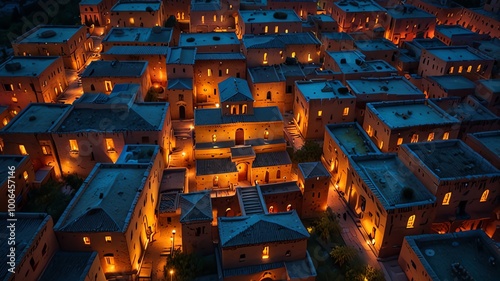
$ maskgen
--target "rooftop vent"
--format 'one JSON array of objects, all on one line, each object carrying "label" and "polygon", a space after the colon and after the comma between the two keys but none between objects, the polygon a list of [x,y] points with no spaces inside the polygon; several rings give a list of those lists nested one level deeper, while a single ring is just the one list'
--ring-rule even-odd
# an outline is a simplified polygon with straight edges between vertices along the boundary
[{"label": "rooftop vent", "polygon": [[48,38],[53,37],[57,34],[56,33],[54,30],[47,30],[43,31],[37,34],[38,37],[43,38]]},{"label": "rooftop vent", "polygon": [[384,85],[385,86],[381,86],[380,89],[381,91],[385,91],[384,92],[389,90],[389,88],[388,87]]},{"label": "rooftop vent", "polygon": [[21,69],[21,64],[18,62],[14,62],[12,63],[7,63],[5,66],[6,70],[10,72],[13,72]]},{"label": "rooftop vent", "polygon": [[274,18],[276,19],[280,19],[282,20],[287,19],[288,15],[286,13],[282,12],[275,12],[273,15]]},{"label": "rooftop vent", "polygon": [[355,61],[356,65],[360,66],[364,64],[364,60],[363,60],[359,58],[355,59]]},{"label": "rooftop vent", "polygon": [[213,40],[216,41],[220,41],[221,38],[218,36],[213,36]]},{"label": "rooftop vent", "polygon": [[156,26],[152,28],[153,33],[157,34],[161,33],[162,29],[162,27],[160,26]]},{"label": "rooftop vent", "polygon": [[338,93],[341,94],[347,94],[348,92],[348,88],[344,87],[341,87],[337,89]]},{"label": "rooftop vent", "polygon": [[353,6],[359,7],[359,3],[358,3],[355,1],[350,1],[349,3]]},{"label": "rooftop vent", "polygon": [[346,58],[342,58],[340,61],[341,64],[346,64]]},{"label": "rooftop vent", "polygon": [[190,37],[186,39],[187,40],[185,41],[190,43],[195,41],[195,38],[191,37]]}]

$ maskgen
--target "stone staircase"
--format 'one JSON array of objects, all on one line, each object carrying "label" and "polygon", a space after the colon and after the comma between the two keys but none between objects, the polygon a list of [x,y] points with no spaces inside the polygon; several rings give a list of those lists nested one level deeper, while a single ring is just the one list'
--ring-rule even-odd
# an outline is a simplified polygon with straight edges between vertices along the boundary
[{"label": "stone staircase", "polygon": [[254,185],[253,187],[242,188],[238,188],[238,195],[242,206],[242,210],[245,215],[262,214],[264,213],[264,207],[262,203],[261,198],[257,189]]}]

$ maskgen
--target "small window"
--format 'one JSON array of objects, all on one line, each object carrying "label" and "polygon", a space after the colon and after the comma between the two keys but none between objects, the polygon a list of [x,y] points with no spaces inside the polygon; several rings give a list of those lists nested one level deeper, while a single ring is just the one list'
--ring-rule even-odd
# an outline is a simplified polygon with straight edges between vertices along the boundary
[{"label": "small window", "polygon": [[411,215],[408,219],[407,223],[407,227],[405,228],[414,228],[415,216],[416,215]]},{"label": "small window", "polygon": [[79,150],[79,149],[78,145],[77,140],[71,139],[73,140],[69,140],[70,150],[72,152],[78,152]]},{"label": "small window", "polygon": [[14,96],[11,98],[12,102],[17,103],[18,101],[17,97],[15,96]]},{"label": "small window", "polygon": [[29,172],[25,171],[23,173],[23,178],[26,180],[28,180],[28,173]]},{"label": "small window", "polygon": [[262,259],[268,259],[269,257],[269,246],[264,246],[262,253]]},{"label": "small window", "polygon": [[[292,205],[290,204],[288,204],[286,209],[287,211],[291,211],[292,209]],[[318,197],[319,197],[319,196],[318,195]]]},{"label": "small window", "polygon": [[311,53],[308,53],[308,61],[312,61],[312,58]]},{"label": "small window", "polygon": [[343,116],[348,116],[349,112],[349,107],[345,107],[343,111]]},{"label": "small window", "polygon": [[289,250],[287,250],[285,254],[285,257],[290,257],[291,255],[291,251]]},{"label": "small window", "polygon": [[434,133],[432,132],[433,133],[429,133],[427,140],[428,141],[433,141],[434,139]]},{"label": "small window", "polygon": [[109,265],[114,265],[114,255],[112,254],[107,254],[104,256],[106,264]]},{"label": "small window", "polygon": [[110,236],[105,236],[105,242],[111,243],[112,241],[112,237]]},{"label": "small window", "polygon": [[264,33],[268,33],[268,27],[267,24],[264,28]]},{"label": "small window", "polygon": [[240,254],[239,262],[240,260],[240,262],[244,262],[246,258],[246,254]]},{"label": "small window", "polygon": [[458,73],[462,73],[463,71],[463,66],[459,66]]},{"label": "small window", "polygon": [[270,205],[272,206],[269,206],[268,214],[269,213],[274,213],[274,206]]},{"label": "small window", "polygon": [[489,190],[487,188],[482,194],[481,199],[480,197],[480,202],[486,202],[489,194]]},{"label": "small window", "polygon": [[211,77],[212,75],[212,70],[210,69],[208,69],[207,72],[208,77]]},{"label": "small window", "polygon": [[467,72],[470,73],[472,70],[472,65],[469,65],[467,68]]},{"label": "small window", "polygon": [[445,194],[444,199],[443,197],[442,205],[449,205],[452,193],[453,192],[449,192]]},{"label": "small window", "polygon": [[294,52],[292,52],[291,57],[294,58],[296,57],[296,53]]},{"label": "small window", "polygon": [[266,141],[269,137],[269,131],[266,129],[264,133],[264,138]]},{"label": "small window", "polygon": [[263,55],[263,64],[267,64],[268,62],[267,57],[268,59],[268,54],[266,51]]},{"label": "small window", "polygon": [[213,134],[212,137],[212,142],[216,142],[217,141],[217,137],[216,134]]},{"label": "small window", "polygon": [[27,155],[27,153],[26,149],[24,145],[19,145],[19,150],[22,156],[23,155]]},{"label": "small window", "polygon": [[368,124],[367,133],[371,138],[373,135],[373,129],[370,124],[369,126]]},{"label": "small window", "polygon": [[454,68],[452,65],[449,69],[448,73],[451,74],[453,74],[454,70]]},{"label": "small window", "polygon": [[50,146],[46,145],[41,145],[42,154],[45,155],[51,155],[51,150]]},{"label": "small window", "polygon": [[105,139],[107,152],[108,151],[115,151],[115,147],[113,139],[109,138],[108,138]]},{"label": "small window", "polygon": [[9,121],[7,118],[3,118],[2,123],[5,127],[8,123]]},{"label": "small window", "polygon": [[448,140],[449,138],[449,132],[444,132],[443,136],[443,140]]},{"label": "small window", "polygon": [[397,140],[397,144],[398,146],[402,144],[403,142],[403,138],[399,137]]},{"label": "small window", "polygon": [[91,243],[90,238],[88,237],[83,237],[84,244],[86,245],[90,245]]},{"label": "small window", "polygon": [[275,26],[275,30],[274,31],[275,33],[279,33],[279,26]]},{"label": "small window", "polygon": [[319,110],[317,113],[318,118],[319,117],[322,117],[322,110]]},{"label": "small window", "polygon": [[411,139],[411,143],[414,143],[418,142],[418,134],[413,134]]}]

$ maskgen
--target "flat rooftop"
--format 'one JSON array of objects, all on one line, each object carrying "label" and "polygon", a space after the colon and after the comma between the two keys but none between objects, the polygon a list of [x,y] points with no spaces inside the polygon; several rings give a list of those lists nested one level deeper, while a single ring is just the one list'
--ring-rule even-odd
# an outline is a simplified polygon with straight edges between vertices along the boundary
[{"label": "flat rooftop", "polygon": [[144,74],[146,70],[148,65],[148,61],[92,61],[85,70],[82,74],[81,78],[90,77],[140,77]]},{"label": "flat rooftop", "polygon": [[339,8],[339,9],[349,13],[370,12],[383,12],[387,11],[384,8],[370,0],[347,1],[341,1],[332,3]]},{"label": "flat rooftop", "polygon": [[264,195],[273,194],[285,193],[296,192],[301,192],[300,188],[298,186],[296,181],[290,181],[286,182],[278,183],[267,184],[263,184],[259,186],[262,194]]},{"label": "flat rooftop", "polygon": [[428,39],[430,38],[415,38],[415,39],[409,42],[405,42],[405,44],[411,44],[423,49],[426,49],[436,47],[447,47],[447,45],[438,39],[436,38]]},{"label": "flat rooftop", "polygon": [[[290,9],[278,9],[276,10],[239,10],[238,13],[240,14],[241,18],[245,24],[258,23],[285,22],[302,22],[301,18],[296,14],[294,10]],[[280,16],[285,15],[287,16]]]},{"label": "flat rooftop", "polygon": [[49,132],[51,129],[71,107],[71,105],[61,104],[32,103],[13,119],[3,130],[4,132],[11,133],[38,133]]},{"label": "flat rooftop", "polygon": [[206,33],[181,33],[179,41],[179,47],[190,47],[205,46],[228,45],[239,45],[240,42],[235,32],[210,32]]},{"label": "flat rooftop", "polygon": [[66,25],[40,25],[31,30],[20,37],[16,38],[16,43],[24,44],[37,43],[65,43],[71,39],[80,29],[84,28],[84,26]]},{"label": "flat rooftop", "polygon": [[135,56],[142,55],[167,55],[169,51],[169,47],[167,46],[113,46],[101,54],[102,55],[106,54],[107,55],[137,55]]},{"label": "flat rooftop", "polygon": [[419,96],[424,99],[425,95],[419,89],[405,78],[400,76],[395,77],[370,78],[355,80],[347,80],[346,83],[351,92],[356,95],[384,94],[390,95],[405,96],[407,95],[412,96]]},{"label": "flat rooftop", "polygon": [[102,2],[104,0],[81,0],[80,3],[80,5],[96,5]]},{"label": "flat rooftop", "polygon": [[258,67],[248,68],[248,72],[253,83],[266,83],[283,82],[286,80],[282,73],[277,68],[273,66],[260,66]]},{"label": "flat rooftop", "polygon": [[[497,120],[500,124],[500,118],[483,106],[475,99],[469,96],[461,102],[456,103],[452,106],[448,108],[443,108],[448,114],[456,118],[465,123],[473,121],[488,121]],[[438,99],[432,99],[431,101],[435,103],[439,106],[440,102],[448,100],[445,98],[440,100]]]},{"label": "flat rooftop", "polygon": [[487,131],[489,132],[484,132],[474,133],[471,135],[475,138],[483,145],[493,154],[500,158],[500,131]]},{"label": "flat rooftop", "polygon": [[141,27],[115,27],[110,30],[108,34],[102,41],[103,43],[110,42],[152,42],[168,44],[171,40],[172,36],[172,28],[156,27],[151,28]]},{"label": "flat rooftop", "polygon": [[435,27],[435,31],[440,33],[450,38],[456,35],[460,36],[461,35],[467,35],[478,34],[468,29],[463,27],[460,25],[438,25]]},{"label": "flat rooftop", "polygon": [[487,88],[494,93],[500,93],[500,79],[491,79],[487,80],[482,80],[476,81],[481,84]]},{"label": "flat rooftop", "polygon": [[159,151],[159,145],[140,144],[135,145],[125,145],[123,150],[119,157],[115,163],[119,164],[124,163],[132,164],[143,163],[150,163],[154,161],[154,159]]},{"label": "flat rooftop", "polygon": [[390,41],[384,38],[380,38],[382,39],[365,40],[355,41],[355,47],[361,51],[381,51],[394,50],[398,50],[397,46]]},{"label": "flat rooftop", "polygon": [[[412,249],[419,258],[428,274],[430,279],[435,280],[490,280],[495,279],[494,276],[500,276],[500,267],[491,265],[490,258],[493,258],[497,263],[500,259],[500,253],[496,244],[481,230],[473,230],[469,231],[444,234],[428,234],[404,237]],[[454,273],[454,268],[458,271],[457,267],[463,268],[464,273],[458,275]],[[456,279],[460,275],[463,279]]]},{"label": "flat rooftop", "polygon": [[363,54],[356,50],[349,51],[327,51],[326,54],[330,56],[336,63],[338,67],[342,73],[374,72],[392,72],[397,73],[397,69],[396,69],[385,61],[381,60],[374,60],[366,61],[365,58],[366,58]]},{"label": "flat rooftop", "polygon": [[255,107],[253,115],[246,114],[234,115],[222,115],[222,108],[204,109],[195,109],[194,120],[195,126],[204,125],[218,125],[235,123],[242,122],[275,122],[282,121],[283,118],[277,106],[273,106],[271,107]]},{"label": "flat rooftop", "polygon": [[[8,177],[10,169],[7,167],[12,166],[17,167],[29,157],[30,156],[12,155],[0,155],[0,175],[2,175],[0,178],[0,187],[1,187],[3,183],[7,183]],[[7,187],[7,185],[4,186]]]},{"label": "flat rooftop", "polygon": [[42,73],[50,66],[56,62],[60,58],[55,56],[20,56],[16,57],[12,57],[0,65],[0,77],[38,77]]},{"label": "flat rooftop", "polygon": [[321,42],[317,39],[315,35],[309,32],[300,32],[298,33],[287,33],[271,34],[263,35],[245,34],[242,40],[242,44],[248,49],[255,48],[253,49],[274,48],[283,48],[289,45],[316,45],[320,46]]},{"label": "flat rooftop", "polygon": [[81,187],[54,228],[60,231],[75,232],[124,232],[128,225],[130,212],[134,209],[137,198],[143,189],[148,173],[148,165],[104,164],[97,164],[94,168]]},{"label": "flat rooftop", "polygon": [[493,60],[493,59],[482,54],[477,51],[473,51],[473,49],[469,47],[465,46],[458,46],[454,47],[440,47],[430,48],[425,50],[435,56],[444,61],[471,61],[488,59],[489,60]]},{"label": "flat rooftop", "polygon": [[355,96],[349,92],[349,90],[340,82],[336,80],[328,80],[326,81],[296,81],[295,83],[296,87],[301,94],[305,97],[306,101],[314,100],[333,99],[355,99]]},{"label": "flat rooftop", "polygon": [[460,140],[449,140],[447,141],[436,141],[428,143],[404,144],[402,146],[416,157],[433,173],[440,179],[451,179],[464,178],[476,176],[499,176],[500,172],[487,161]]},{"label": "flat rooftop", "polygon": [[[128,109],[127,114],[117,114],[116,110],[111,110],[108,108],[95,109],[89,108],[73,108],[63,122],[54,129],[55,132],[102,132],[106,131],[110,132],[125,131],[158,131],[162,129],[164,120],[165,120],[168,108],[168,103],[155,102],[153,103],[144,103],[134,104]],[[101,121],[107,119],[109,122],[103,125]]]},{"label": "flat rooftop", "polygon": [[326,130],[335,141],[343,148],[344,152],[348,155],[365,155],[371,153],[380,153],[379,149],[375,146],[368,136],[358,123],[354,123],[332,124],[326,125]]},{"label": "flat rooftop", "polygon": [[124,2],[120,1],[114,5],[111,9],[111,12],[144,12],[159,11],[161,7],[161,1],[142,1],[138,0],[140,1],[136,1]]},{"label": "flat rooftop", "polygon": [[164,192],[177,191],[183,192],[186,188],[185,184],[186,182],[187,168],[168,168],[163,171],[163,173],[159,191],[160,193]]},{"label": "flat rooftop", "polygon": [[414,6],[405,4],[406,5],[398,5],[394,7],[390,8],[387,8],[387,13],[393,18],[399,19],[412,18],[435,18],[436,16],[418,8]]},{"label": "flat rooftop", "polygon": [[386,210],[400,208],[411,205],[415,205],[430,204],[434,202],[435,198],[428,190],[399,159],[396,154],[380,154],[374,155],[356,156],[352,158],[352,166],[358,174],[379,200]]},{"label": "flat rooftop", "polygon": [[414,101],[402,101],[382,102],[368,103],[367,106],[379,119],[392,129],[414,127],[414,126],[437,125],[458,124],[459,120],[449,115],[434,104],[430,103],[426,104],[424,100],[416,100]]},{"label": "flat rooftop", "polygon": [[441,76],[427,76],[427,79],[434,81],[444,89],[446,90],[467,89],[475,89],[476,86],[475,83],[465,77],[461,75],[445,75]]}]

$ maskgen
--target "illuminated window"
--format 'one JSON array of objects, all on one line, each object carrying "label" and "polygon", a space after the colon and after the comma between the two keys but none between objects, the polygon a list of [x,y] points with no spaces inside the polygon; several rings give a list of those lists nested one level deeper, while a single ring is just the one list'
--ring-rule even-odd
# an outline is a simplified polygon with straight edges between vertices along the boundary
[{"label": "illuminated window", "polygon": [[418,134],[413,134],[411,139],[411,143],[414,143],[418,142]]},{"label": "illuminated window", "polygon": [[317,116],[320,117],[322,116],[322,112],[320,109],[317,113]]},{"label": "illuminated window", "polygon": [[267,24],[264,28],[264,33],[268,33],[268,27]]},{"label": "illuminated window", "polygon": [[51,151],[50,146],[46,145],[41,145],[42,154],[45,155],[51,155]]},{"label": "illuminated window", "polygon": [[373,135],[373,129],[370,124],[369,126],[368,124],[367,133],[371,138]]},{"label": "illuminated window", "polygon": [[113,88],[112,83],[112,82],[108,80],[109,81],[105,81],[105,87],[107,92],[111,92]]},{"label": "illuminated window", "polygon": [[27,152],[24,145],[19,145],[19,150],[22,155],[27,155]]},{"label": "illuminated window", "polygon": [[210,69],[208,69],[207,72],[208,77],[211,77],[212,75],[212,70]]},{"label": "illuminated window", "polygon": [[110,242],[108,243],[112,242],[112,237],[110,236],[105,236],[105,242]]},{"label": "illuminated window", "polygon": [[131,17],[129,20],[130,24],[133,25],[135,24],[135,22],[134,18]]},{"label": "illuminated window", "polygon": [[285,33],[288,33],[288,29],[285,29]]},{"label": "illuminated window", "polygon": [[263,63],[266,64],[268,63],[267,58],[268,54],[266,51],[263,56]]},{"label": "illuminated window", "polygon": [[296,53],[294,52],[292,52],[291,57],[294,58],[296,57]]},{"label": "illuminated window", "polygon": [[225,72],[227,76],[229,73],[229,68],[227,68]]},{"label": "illuminated window", "polygon": [[72,152],[77,152],[79,151],[78,144],[76,140],[69,140],[70,150]]},{"label": "illuminated window", "polygon": [[220,15],[220,22],[223,22],[224,20],[224,15]]},{"label": "illuminated window", "polygon": [[274,32],[277,33],[279,32],[279,26],[275,26],[275,28]]},{"label": "illuminated window", "polygon": [[109,138],[107,138],[105,139],[106,145],[106,149],[109,151],[115,151],[115,147],[113,139]]},{"label": "illuminated window", "polygon": [[217,15],[214,15],[213,17],[213,21],[216,22],[217,20]]},{"label": "illuminated window", "polygon": [[345,107],[343,111],[343,116],[348,116],[349,112],[349,107]]},{"label": "illuminated window", "polygon": [[384,143],[385,142],[381,141],[380,140],[379,149],[382,149],[384,144]]},{"label": "illuminated window", "polygon": [[443,136],[443,140],[448,140],[449,138],[449,132],[444,132]]},{"label": "illuminated window", "polygon": [[292,205],[290,204],[288,204],[286,209],[287,211],[291,211],[292,209]]},{"label": "illuminated window", "polygon": [[442,202],[442,205],[449,205],[449,204],[451,198],[452,192],[449,192],[445,194]]},{"label": "illuminated window", "polygon": [[12,102],[17,103],[18,101],[17,97],[14,96],[11,98]]},{"label": "illuminated window", "polygon": [[489,194],[489,190],[488,189],[484,191],[481,196],[480,201],[481,202],[486,202]]},{"label": "illuminated window", "polygon": [[203,15],[201,18],[202,24],[206,23],[205,22],[205,18]]},{"label": "illuminated window", "polygon": [[480,63],[477,67],[476,72],[480,72],[481,68],[482,65]]},{"label": "illuminated window", "polygon": [[469,65],[467,68],[467,72],[470,73],[472,70],[472,65]]},{"label": "illuminated window", "polygon": [[463,66],[459,66],[458,73],[462,73],[463,69]]},{"label": "illuminated window", "polygon": [[264,246],[262,253],[262,259],[268,259],[269,257],[269,246]]},{"label": "illuminated window", "polygon": [[369,21],[369,17],[366,17],[366,23],[370,22]]},{"label": "illuminated window", "polygon": [[84,244],[89,245],[91,244],[90,239],[89,237],[83,237]]},{"label": "illuminated window", "polygon": [[105,255],[105,260],[107,265],[114,265],[114,258],[113,254],[107,254],[109,255]]},{"label": "illuminated window", "polygon": [[408,219],[406,228],[413,228],[414,226],[415,219],[415,215],[411,215]]},{"label": "illuminated window", "polygon": [[274,213],[274,206],[270,206],[269,209],[269,213]]},{"label": "illuminated window", "polygon": [[213,134],[212,137],[212,142],[216,142],[217,141],[217,137],[216,134]]},{"label": "illuminated window", "polygon": [[312,61],[312,58],[310,53],[308,53],[308,61]]},{"label": "illuminated window", "polygon": [[27,180],[28,178],[28,172],[26,171],[24,171],[23,174],[24,179]]},{"label": "illuminated window", "polygon": [[266,141],[269,137],[269,131],[266,129],[264,133],[264,139],[266,139]]},{"label": "illuminated window", "polygon": [[8,119],[6,118],[4,118],[2,122],[2,123],[5,127],[8,123]]},{"label": "illuminated window", "polygon": [[397,144],[398,146],[402,144],[403,142],[403,138],[399,137],[397,141]]},{"label": "illuminated window", "polygon": [[434,133],[432,132],[433,133],[429,133],[427,140],[428,141],[433,141],[434,139]]},{"label": "illuminated window", "polygon": [[449,69],[448,73],[451,74],[454,72],[454,68],[452,65]]}]

